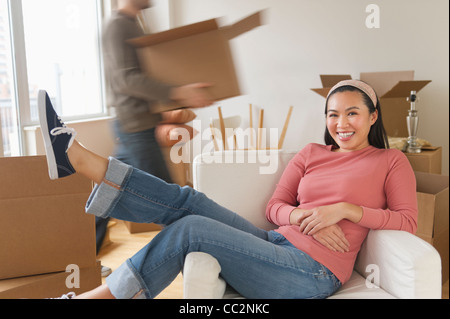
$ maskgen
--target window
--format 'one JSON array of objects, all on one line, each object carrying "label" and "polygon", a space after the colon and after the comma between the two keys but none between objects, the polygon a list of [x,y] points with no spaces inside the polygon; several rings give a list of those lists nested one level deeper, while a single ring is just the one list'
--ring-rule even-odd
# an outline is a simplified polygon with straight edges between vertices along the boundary
[{"label": "window", "polygon": [[38,124],[37,99],[38,91],[43,88],[48,92],[56,109],[65,121],[88,118],[107,115],[104,101],[103,76],[101,58],[100,33],[101,23],[101,8],[102,0],[1,0],[0,5],[0,105],[1,113],[0,156],[20,155],[21,127]]},{"label": "window", "polygon": [[23,17],[30,100],[30,113],[32,122],[37,121],[36,102],[37,93],[39,89],[47,90],[61,116],[66,117],[84,117],[94,114],[103,113],[101,80],[98,11],[97,2],[92,0],[22,0]]},{"label": "window", "polygon": [[20,154],[19,145],[19,136],[17,112],[14,99],[15,94],[13,73],[12,54],[10,36],[10,22],[8,6],[6,1],[0,1],[0,156],[16,156]]}]

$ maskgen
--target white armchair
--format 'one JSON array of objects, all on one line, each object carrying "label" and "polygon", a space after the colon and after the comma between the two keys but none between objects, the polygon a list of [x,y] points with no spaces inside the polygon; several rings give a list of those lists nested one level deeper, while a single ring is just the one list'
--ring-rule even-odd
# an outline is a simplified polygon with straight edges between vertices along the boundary
[{"label": "white armchair", "polygon": [[[401,231],[371,230],[361,249],[351,278],[330,298],[343,299],[355,298],[359,299],[416,298],[441,298],[441,263],[439,254],[432,246],[414,235]],[[268,230],[276,228],[265,219],[265,206],[272,195],[276,185],[287,164],[296,153],[279,151],[227,151],[210,154],[203,154],[196,157],[193,164],[193,176],[194,188],[204,193],[211,199],[244,217],[257,226]],[[199,252],[189,253],[186,258],[183,272],[184,290],[184,299],[207,299],[242,298],[228,286],[220,276],[221,267],[217,260],[210,255]]]}]

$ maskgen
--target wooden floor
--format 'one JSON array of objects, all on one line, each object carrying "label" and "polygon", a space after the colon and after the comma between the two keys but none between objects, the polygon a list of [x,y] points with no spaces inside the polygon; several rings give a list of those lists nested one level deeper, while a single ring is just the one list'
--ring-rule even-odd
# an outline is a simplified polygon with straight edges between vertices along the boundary
[{"label": "wooden floor", "polygon": [[[101,260],[102,265],[110,267],[113,271],[119,267],[126,259],[131,257],[148,243],[159,232],[150,232],[134,234],[130,234],[124,223],[120,221],[110,222],[111,227],[109,227],[109,238],[110,242],[106,239],[105,244],[99,252],[98,259]],[[182,275],[180,274],[173,283],[162,292],[156,299],[183,299],[183,286]],[[443,285],[442,294],[442,299],[449,299],[449,280]]]},{"label": "wooden floor", "polygon": [[[136,253],[142,248],[150,242],[153,237],[157,235],[158,232],[149,232],[133,234],[130,234],[125,224],[121,221],[110,222],[109,233],[109,237],[110,243],[107,238],[97,257],[101,262],[102,265],[110,267],[113,271],[118,268],[121,264]],[[180,274],[173,283],[162,292],[156,299],[183,299],[183,288],[182,275]]]}]

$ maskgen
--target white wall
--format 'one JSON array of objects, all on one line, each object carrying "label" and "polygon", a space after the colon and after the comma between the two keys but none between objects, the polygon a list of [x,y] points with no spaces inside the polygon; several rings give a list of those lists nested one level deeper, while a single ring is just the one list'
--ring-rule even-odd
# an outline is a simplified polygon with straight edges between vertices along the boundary
[{"label": "white wall", "polygon": [[[434,81],[420,92],[419,115],[420,119],[419,136],[430,141],[434,145],[443,146],[443,174],[448,175],[449,125],[448,119],[449,107],[448,81],[449,75],[449,13],[449,2],[445,0],[381,0],[226,0],[168,0],[170,26],[179,26],[221,16],[224,24],[232,23],[258,10],[266,9],[266,25],[250,32],[232,41],[232,46],[244,96],[221,102],[224,116],[239,115],[244,116],[244,128],[248,123],[248,106],[249,102],[265,109],[265,127],[282,127],[290,105],[295,106],[285,144],[285,149],[297,150],[310,142],[322,142],[324,123],[324,99],[309,89],[321,87],[319,74],[350,74],[357,79],[361,72],[371,72],[415,70],[415,79]],[[366,8],[371,2],[380,5],[380,29],[367,29],[365,22],[367,17]],[[217,117],[217,107],[196,111],[199,117],[208,126],[210,117]]]}]

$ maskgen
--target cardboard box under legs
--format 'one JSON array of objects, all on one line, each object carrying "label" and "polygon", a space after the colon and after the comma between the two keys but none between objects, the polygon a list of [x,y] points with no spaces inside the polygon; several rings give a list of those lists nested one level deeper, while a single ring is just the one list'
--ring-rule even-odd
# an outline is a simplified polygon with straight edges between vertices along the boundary
[{"label": "cardboard box under legs", "polygon": [[[261,25],[261,11],[229,26],[219,27],[217,19],[208,20],[130,40],[129,42],[136,47],[142,64],[147,73],[158,80],[175,85],[183,85],[201,82],[207,82],[214,85],[208,90],[215,101],[241,95],[238,79],[235,70],[234,62],[229,42],[232,39],[252,29]],[[176,108],[182,105],[170,105]]]},{"label": "cardboard box under legs", "polygon": [[0,299],[33,299],[56,298],[73,291],[76,295],[78,295],[96,288],[102,284],[101,275],[101,266],[99,261],[94,267],[84,268],[77,270],[71,270],[67,272],[61,272],[39,275],[23,277],[12,279],[0,280]]},{"label": "cardboard box under legs", "polygon": [[95,217],[85,213],[85,205],[92,189],[92,182],[77,174],[55,181],[49,180],[46,158],[41,156],[34,157],[0,158],[0,279],[11,278],[65,271],[68,265],[75,264],[82,268],[96,267]]},{"label": "cardboard box under legs", "polygon": [[418,216],[418,226],[416,235],[434,246],[440,254],[442,263],[442,278],[445,283],[449,278],[449,177],[441,175],[419,172],[415,172],[417,184]]}]

